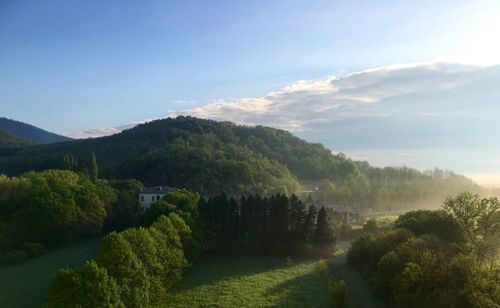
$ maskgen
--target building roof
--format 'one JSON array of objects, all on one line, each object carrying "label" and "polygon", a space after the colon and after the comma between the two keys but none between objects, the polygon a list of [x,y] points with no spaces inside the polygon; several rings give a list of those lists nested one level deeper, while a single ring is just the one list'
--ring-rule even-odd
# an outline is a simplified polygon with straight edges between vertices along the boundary
[{"label": "building roof", "polygon": [[152,187],[147,187],[141,190],[140,193],[143,194],[166,194],[172,192],[178,191],[180,189],[167,186],[156,186]]}]

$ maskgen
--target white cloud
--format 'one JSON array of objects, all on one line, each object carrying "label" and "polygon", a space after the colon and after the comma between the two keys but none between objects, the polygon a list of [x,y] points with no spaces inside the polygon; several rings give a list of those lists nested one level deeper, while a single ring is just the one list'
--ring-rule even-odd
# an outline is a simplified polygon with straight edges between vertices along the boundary
[{"label": "white cloud", "polygon": [[[427,117],[438,115],[443,108],[436,105],[448,92],[453,95],[465,85],[477,81],[483,71],[489,69],[484,67],[449,63],[425,62],[421,63],[396,65],[371,69],[338,77],[331,77],[315,81],[299,81],[280,90],[259,98],[248,98],[232,101],[220,101],[203,106],[174,113],[170,115],[188,115],[219,120],[228,120],[245,124],[263,124],[299,132],[314,130],[317,123],[328,123],[334,126],[335,121],[363,117],[407,116],[411,114],[416,116]],[[415,101],[420,96],[431,96],[422,99]],[[454,110],[444,110],[450,115]]]},{"label": "white cloud", "polygon": [[105,127],[88,129],[88,130],[79,131],[63,133],[61,134],[68,137],[77,139],[94,138],[112,135],[120,132],[124,130],[132,128],[139,124],[141,124],[155,120],[161,118],[153,118],[149,119],[135,121],[121,126],[115,127]]}]

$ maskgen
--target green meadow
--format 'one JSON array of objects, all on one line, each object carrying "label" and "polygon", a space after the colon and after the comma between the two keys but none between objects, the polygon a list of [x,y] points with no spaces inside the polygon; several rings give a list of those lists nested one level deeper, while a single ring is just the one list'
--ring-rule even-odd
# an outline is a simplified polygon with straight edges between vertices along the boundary
[{"label": "green meadow", "polygon": [[[185,273],[184,278],[173,286],[168,295],[166,303],[169,307],[333,307],[324,279],[317,270],[318,259],[307,259],[287,260],[282,258],[238,255],[209,255],[196,262]],[[96,255],[98,246],[98,240],[92,240],[75,245],[53,250],[37,258],[29,260],[23,264],[0,269],[0,307],[39,307],[46,295],[50,283],[60,267],[73,267],[81,265]],[[340,278],[346,280],[348,284],[347,299],[349,307],[381,307],[383,306],[372,298],[364,281],[355,271],[346,266],[343,253],[349,244],[339,243],[339,252],[328,261]]]},{"label": "green meadow", "polygon": [[60,268],[80,266],[95,256],[98,248],[99,239],[95,239],[82,242],[78,244],[50,250],[45,254],[29,260],[22,264],[10,267],[0,268],[0,307],[10,308],[11,307],[39,307],[46,295],[50,284]]}]

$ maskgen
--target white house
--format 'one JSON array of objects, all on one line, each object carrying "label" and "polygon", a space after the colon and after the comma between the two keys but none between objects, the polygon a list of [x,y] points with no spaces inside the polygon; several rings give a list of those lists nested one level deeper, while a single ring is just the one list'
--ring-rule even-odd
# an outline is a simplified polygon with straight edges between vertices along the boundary
[{"label": "white house", "polygon": [[152,203],[159,201],[162,197],[171,192],[174,192],[179,190],[179,189],[167,186],[156,186],[154,187],[150,187],[142,189],[139,193],[139,198],[140,210],[143,211],[148,208],[149,208]]}]

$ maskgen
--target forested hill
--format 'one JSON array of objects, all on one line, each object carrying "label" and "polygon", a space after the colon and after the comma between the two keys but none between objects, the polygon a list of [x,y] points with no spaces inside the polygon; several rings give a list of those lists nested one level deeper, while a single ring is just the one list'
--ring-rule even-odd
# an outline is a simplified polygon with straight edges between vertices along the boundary
[{"label": "forested hill", "polygon": [[29,140],[23,139],[10,134],[1,130],[0,131],[0,147],[3,148],[8,148],[15,147],[32,145],[36,144],[36,142]]},{"label": "forested hill", "polygon": [[50,143],[73,140],[67,137],[55,134],[39,128],[32,125],[10,119],[4,117],[0,117],[0,130],[1,130],[11,135],[24,139],[33,141],[35,143]]},{"label": "forested hill", "polygon": [[148,185],[167,185],[188,188],[207,195],[223,192],[234,194],[286,192],[298,192],[300,181],[318,181],[326,179],[335,184],[335,201],[352,204],[357,207],[368,206],[377,198],[384,200],[403,196],[407,200],[435,197],[435,190],[442,190],[443,194],[450,192],[442,189],[445,184],[458,191],[469,185],[475,185],[469,180],[451,173],[426,175],[411,169],[373,168],[366,164],[354,162],[342,155],[334,155],[322,145],[309,143],[294,136],[287,131],[261,126],[251,127],[189,117],[177,117],[153,121],[111,136],[17,149],[4,150],[0,152],[0,171],[9,175],[17,175],[30,170],[41,170],[51,168],[79,168],[73,163],[69,166],[65,165],[63,157],[72,156],[70,160],[82,163],[91,152],[95,152],[99,165],[101,178],[136,178]]}]

